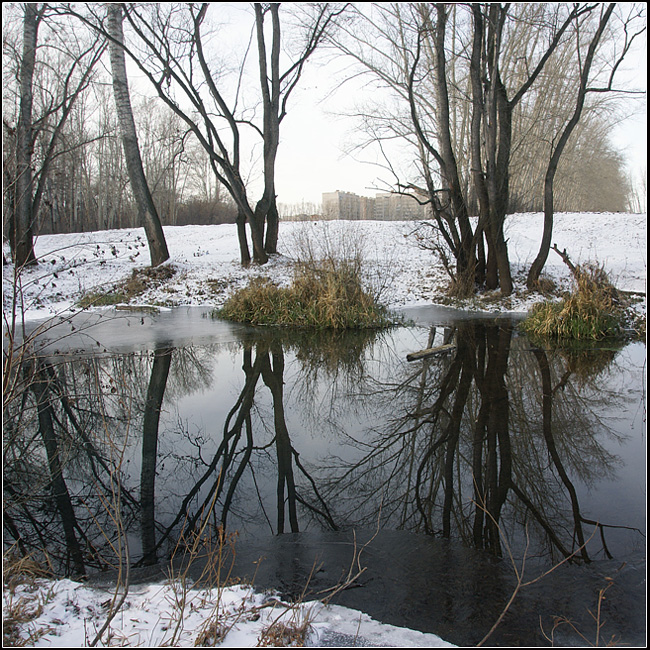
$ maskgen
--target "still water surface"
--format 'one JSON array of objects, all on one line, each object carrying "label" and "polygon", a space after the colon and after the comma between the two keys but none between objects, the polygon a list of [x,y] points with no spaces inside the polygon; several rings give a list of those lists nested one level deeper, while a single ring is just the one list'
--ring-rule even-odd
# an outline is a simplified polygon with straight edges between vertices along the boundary
[{"label": "still water surface", "polygon": [[[599,591],[615,579],[608,631],[633,644],[645,635],[645,346],[641,344],[561,350],[535,345],[518,331],[515,320],[479,317],[437,309],[410,310],[414,325],[380,332],[318,335],[240,327],[210,319],[204,310],[177,310],[155,314],[115,314],[113,318],[84,316],[41,334],[39,364],[31,364],[35,388],[5,421],[16,436],[15,452],[5,459],[5,502],[11,494],[5,528],[28,549],[41,548],[45,539],[51,559],[71,575],[111,569],[115,564],[107,543],[118,538],[106,502],[119,491],[120,512],[133,564],[141,566],[166,562],[207,518],[209,529],[237,533],[238,571],[265,555],[264,569],[255,576],[263,585],[300,593],[315,558],[325,562],[311,586],[332,587],[357,545],[369,540],[364,577],[340,600],[390,622],[432,631],[459,645],[478,642],[507,600],[514,584],[511,554],[530,580],[564,559],[561,569],[528,589],[493,640],[503,644],[545,644],[538,619],[544,614],[547,633],[553,629],[553,616],[571,616],[587,625]],[[408,353],[444,345],[451,347],[425,359],[407,361]],[[556,639],[570,641],[568,626],[558,627]],[[63,469],[58,478],[52,474],[55,459]]]}]

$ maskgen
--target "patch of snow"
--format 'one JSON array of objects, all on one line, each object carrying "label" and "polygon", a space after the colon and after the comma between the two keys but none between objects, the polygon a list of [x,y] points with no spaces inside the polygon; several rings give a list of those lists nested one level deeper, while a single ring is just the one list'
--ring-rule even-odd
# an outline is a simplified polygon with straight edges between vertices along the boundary
[{"label": "patch of snow", "polygon": [[[306,627],[305,646],[318,647],[366,646],[373,647],[455,647],[435,635],[379,623],[363,613],[350,609],[315,601],[292,605],[264,594],[256,593],[246,586],[236,586],[220,589],[198,589],[170,583],[131,587],[123,605],[96,646],[164,647],[193,647],[197,645],[216,645],[237,648],[258,646],[268,630],[283,624],[295,628]],[[86,586],[81,583],[65,579],[53,582],[40,579],[27,588],[18,587],[14,595],[14,603],[21,596],[44,603],[43,611],[29,623],[31,631],[39,634],[30,647],[85,647],[92,643],[108,616],[115,593]],[[218,644],[206,642],[210,635],[216,629],[222,639]],[[10,604],[5,590],[3,611]],[[220,627],[210,628],[217,619]]]}]

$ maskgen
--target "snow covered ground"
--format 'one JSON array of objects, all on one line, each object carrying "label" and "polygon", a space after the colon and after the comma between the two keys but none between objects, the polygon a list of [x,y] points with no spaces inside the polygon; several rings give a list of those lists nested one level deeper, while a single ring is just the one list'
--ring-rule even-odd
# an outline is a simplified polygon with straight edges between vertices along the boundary
[{"label": "snow covered ground", "polygon": [[[256,593],[246,586],[236,586],[218,590],[182,589],[179,584],[165,583],[131,588],[122,607],[111,623],[110,634],[104,634],[97,646],[170,647],[220,646],[236,648],[285,645],[290,643],[278,643],[285,633],[290,638],[305,629],[306,633],[296,645],[316,647],[382,646],[387,647],[455,647],[435,635],[379,623],[363,613],[335,605],[324,605],[317,601],[292,606],[268,595]],[[23,638],[32,633],[31,647],[87,647],[92,643],[107,617],[114,593],[91,588],[69,580],[37,581],[36,590],[32,587],[18,589],[13,598],[15,604],[21,597],[31,599],[33,608],[43,603],[42,613],[23,627]],[[3,604],[3,620],[10,603],[6,592]],[[184,607],[177,606],[182,596]],[[216,644],[215,637],[224,639]]]},{"label": "snow covered ground", "polygon": [[[220,305],[232,290],[245,284],[251,276],[263,274],[282,284],[291,280],[291,260],[307,236],[310,242],[327,241],[335,251],[361,247],[372,282],[383,287],[382,300],[391,307],[441,302],[447,277],[429,252],[418,247],[413,231],[416,225],[411,222],[333,222],[281,223],[280,254],[267,265],[243,270],[239,263],[235,226],[167,227],[165,232],[172,259],[167,264],[175,269],[174,275],[131,301],[139,305]],[[380,645],[391,647],[441,647],[450,645],[436,636],[380,624],[360,612],[313,602],[293,608],[239,585],[214,593],[193,590],[187,593],[182,618],[178,617],[178,586],[168,583],[132,588],[111,626],[111,639],[104,635],[100,644],[143,646],[194,645],[199,638],[206,644],[218,610],[224,647],[253,647],[269,639],[268,626],[286,621],[293,630],[308,620],[310,624],[306,643],[313,646]],[[15,275],[10,264],[3,267],[3,311],[6,323],[10,321],[15,276],[23,296],[25,319],[39,319],[67,313],[85,293],[110,291],[137,269],[148,266],[149,257],[142,229],[38,237],[36,244],[37,266]],[[561,214],[557,216],[553,241],[577,263],[590,261],[602,264],[618,288],[646,294],[647,238],[646,214]],[[4,589],[3,619],[12,613],[14,606],[41,608],[22,628],[22,634],[37,634],[28,644],[37,647],[81,647],[91,642],[110,610],[112,593],[67,580],[53,581],[39,580],[14,590]],[[541,296],[525,294],[525,272],[536,254],[542,228],[541,214],[519,214],[508,218],[507,229],[510,257],[516,281],[516,294],[507,300],[476,303],[468,307],[501,311],[525,311]],[[562,286],[570,286],[569,271],[555,252],[551,252],[544,275]],[[645,312],[645,298],[637,308]]]},{"label": "snow covered ground", "polygon": [[[442,302],[448,277],[430,252],[419,247],[414,233],[415,222],[344,221],[282,222],[279,249],[281,254],[262,267],[241,268],[234,225],[166,227],[165,232],[171,258],[166,264],[176,270],[172,277],[133,299],[132,303],[172,306],[185,305],[220,305],[231,291],[247,283],[252,275],[265,275],[282,284],[291,280],[291,260],[305,241],[313,243],[326,241],[331,251],[362,250],[371,283],[384,289],[380,298],[390,307]],[[82,295],[98,291],[105,292],[130,276],[134,269],[146,267],[150,261],[143,229],[124,230],[38,237],[35,248],[40,265],[20,272],[19,281],[24,298],[24,314],[27,319],[46,318],[73,308]],[[603,265],[619,289],[645,293],[647,265],[647,219],[645,214],[606,214],[560,214],[556,216],[553,241],[561,251],[565,249],[574,263],[590,261]],[[525,274],[537,251],[542,231],[542,214],[518,214],[507,218],[506,227],[510,257],[516,284],[516,294],[505,301],[482,302],[466,307],[499,311],[526,311],[540,296],[525,293]],[[569,271],[557,254],[551,251],[543,274],[561,287],[570,285]],[[3,268],[4,312],[10,308],[14,272],[10,265]]]}]

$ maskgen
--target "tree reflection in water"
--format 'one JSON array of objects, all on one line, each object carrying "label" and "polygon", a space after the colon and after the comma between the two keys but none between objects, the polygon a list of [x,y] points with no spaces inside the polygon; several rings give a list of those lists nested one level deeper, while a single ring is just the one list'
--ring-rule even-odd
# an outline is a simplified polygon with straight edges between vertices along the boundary
[{"label": "tree reflection in water", "polygon": [[[382,526],[419,530],[446,538],[457,536],[466,543],[502,556],[504,538],[510,547],[526,542],[526,534],[536,533],[538,543],[534,553],[549,552],[553,558],[577,557],[589,561],[587,525],[598,528],[605,554],[609,556],[604,535],[606,524],[582,516],[573,476],[585,483],[611,475],[619,460],[601,443],[604,435],[617,436],[597,421],[592,407],[598,403],[598,393],[585,388],[614,357],[613,351],[589,351],[595,374],[559,352],[550,352],[533,346],[508,323],[489,325],[467,322],[445,331],[442,342],[455,344],[452,354],[422,361],[418,368],[386,386],[381,401],[392,406],[384,410],[386,426],[369,444],[370,451],[353,464],[340,468],[324,492],[330,500],[340,502],[353,487],[355,496],[349,508],[358,511],[360,503],[368,503],[364,523],[370,526],[379,511],[371,506],[373,493],[382,492]],[[376,414],[381,404],[371,406]]]},{"label": "tree reflection in water", "polygon": [[[254,522],[277,534],[316,526],[333,530],[359,526],[405,529],[458,540],[498,555],[531,539],[533,554],[546,553],[554,560],[573,555],[587,562],[593,555],[588,539],[597,529],[606,555],[605,524],[583,516],[577,486],[601,480],[615,472],[618,459],[607,450],[604,437],[617,435],[597,419],[600,381],[616,353],[591,349],[581,356],[535,347],[509,323],[460,322],[454,328],[430,329],[428,342],[454,343],[450,353],[409,364],[394,352],[400,331],[384,333],[261,334],[248,343],[190,348],[160,348],[150,353],[32,361],[22,372],[25,388],[20,398],[5,404],[5,540],[19,545],[23,553],[47,553],[58,571],[74,575],[114,565],[113,548],[120,531],[113,525],[117,512],[131,542],[140,541],[139,562],[153,563],[167,556],[182,536],[198,528],[207,515],[214,528],[224,529]],[[198,434],[191,434],[183,412],[174,423],[174,407],[202,390],[222,407]],[[226,407],[227,391],[216,385],[227,352],[241,358],[239,387]],[[323,458],[313,449],[327,437],[335,448]]]}]

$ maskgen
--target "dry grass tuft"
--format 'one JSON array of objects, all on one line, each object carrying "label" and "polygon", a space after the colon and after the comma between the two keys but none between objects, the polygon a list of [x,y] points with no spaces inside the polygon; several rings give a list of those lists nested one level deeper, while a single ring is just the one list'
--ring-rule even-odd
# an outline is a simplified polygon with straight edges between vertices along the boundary
[{"label": "dry grass tuft", "polygon": [[46,629],[38,628],[33,625],[33,621],[41,615],[47,599],[39,595],[37,580],[51,576],[50,571],[43,568],[29,556],[19,557],[9,551],[3,557],[3,647],[32,647],[41,636],[47,633]]},{"label": "dry grass tuft", "polygon": [[10,588],[32,582],[37,579],[42,578],[51,578],[53,575],[50,569],[44,567],[30,556],[18,556],[9,551],[3,558],[3,577],[4,585]]},{"label": "dry grass tuft", "polygon": [[215,315],[229,320],[257,325],[274,325],[288,327],[339,330],[377,328],[388,326],[391,322],[388,311],[377,302],[374,296],[363,287],[358,268],[346,261],[327,261],[309,264],[297,263],[293,283],[289,288],[279,287],[266,278],[253,279],[247,286],[232,295]]},{"label": "dry grass tuft", "polygon": [[292,621],[290,622],[276,621],[262,631],[258,640],[258,647],[304,647],[310,627],[309,618],[302,621]]},{"label": "dry grass tuft", "polygon": [[324,228],[315,233],[308,229],[296,234],[293,248],[296,252],[294,262],[294,278],[289,288],[280,287],[267,279],[255,279],[245,288],[232,295],[215,315],[230,320],[258,325],[272,325],[299,328],[342,330],[380,328],[390,325],[392,321],[386,308],[381,305],[380,298],[391,273],[384,273],[382,277],[370,277],[364,246],[363,236],[346,236]]},{"label": "dry grass tuft", "polygon": [[344,266],[336,269],[315,268],[298,270],[291,288],[280,288],[268,279],[255,279],[246,287],[233,294],[215,315],[229,320],[257,325],[274,325],[288,327],[343,330],[386,327],[391,322],[386,309],[375,302],[374,298],[364,290],[356,278]]},{"label": "dry grass tuft", "polygon": [[106,291],[101,290],[89,293],[79,300],[78,305],[82,308],[117,305],[128,302],[144,293],[148,290],[159,286],[174,276],[177,270],[171,265],[165,264],[155,267],[147,267],[140,269],[134,269],[130,277]]},{"label": "dry grass tuft", "polygon": [[575,290],[559,302],[545,302],[535,306],[527,320],[522,324],[522,328],[530,334],[544,338],[584,340],[599,340],[620,335],[627,319],[626,304],[621,295],[611,282],[602,267],[590,263],[575,267],[574,276]]},{"label": "dry grass tuft", "polygon": [[198,633],[194,643],[195,647],[213,647],[218,645],[223,641],[231,628],[225,625],[217,618],[216,618],[203,627]]}]

